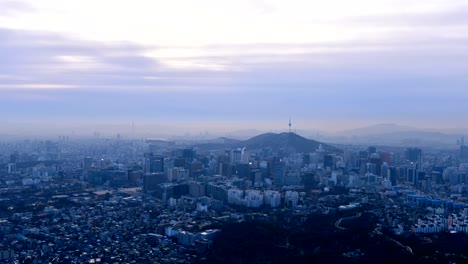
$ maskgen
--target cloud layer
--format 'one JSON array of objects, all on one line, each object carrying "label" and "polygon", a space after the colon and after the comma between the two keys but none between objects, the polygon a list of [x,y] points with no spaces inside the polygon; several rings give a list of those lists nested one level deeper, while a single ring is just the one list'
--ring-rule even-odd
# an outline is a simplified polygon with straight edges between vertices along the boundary
[{"label": "cloud layer", "polygon": [[[253,126],[276,129],[291,115],[302,128],[333,130],[380,122],[389,122],[436,127],[461,126],[468,108],[466,101],[468,97],[468,39],[464,33],[468,28],[468,8],[460,1],[422,1],[418,4],[410,4],[399,1],[381,1],[385,9],[366,1],[356,1],[357,9],[346,13],[346,1],[331,1],[334,5],[319,6],[325,14],[313,11],[314,17],[301,10],[313,7],[302,0],[286,5],[280,1],[256,2],[245,1],[228,8],[218,4],[196,7],[193,12],[204,17],[190,15],[181,7],[155,2],[136,1],[128,7],[125,1],[101,2],[92,9],[47,0],[42,4],[0,0],[3,8],[0,17],[0,118],[8,121],[81,122],[128,122],[132,120],[151,123],[194,124],[215,129],[217,124],[232,124],[232,129]],[[157,21],[143,11],[145,6],[173,12]],[[95,30],[86,17],[69,30],[60,27],[74,22],[63,15],[68,14],[73,18],[87,15],[97,23]],[[159,32],[152,25],[142,26],[145,19],[149,22],[165,22],[165,29]],[[130,6],[128,17],[121,17]],[[64,25],[49,26],[62,20]],[[114,33],[107,35],[103,33],[106,29]],[[86,35],[85,28],[95,33]],[[44,21],[47,15],[51,16],[51,21]],[[137,16],[137,22],[127,22]],[[230,34],[236,38],[224,37]]]}]

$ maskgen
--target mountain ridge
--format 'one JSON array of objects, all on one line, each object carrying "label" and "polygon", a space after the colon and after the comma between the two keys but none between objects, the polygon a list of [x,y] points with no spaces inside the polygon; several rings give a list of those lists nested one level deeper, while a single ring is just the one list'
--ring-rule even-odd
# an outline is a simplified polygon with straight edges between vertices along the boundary
[{"label": "mountain ridge", "polygon": [[258,149],[270,147],[276,150],[283,148],[284,149],[293,150],[297,152],[312,152],[318,149],[321,144],[324,151],[328,151],[335,152],[342,152],[338,148],[312,139],[309,139],[292,132],[285,132],[281,133],[264,133],[256,136],[244,141],[239,142],[236,147],[245,147],[248,149]]},{"label": "mountain ridge", "polygon": [[271,148],[275,150],[283,149],[298,152],[313,152],[318,149],[321,144],[324,151],[326,151],[341,153],[341,150],[329,144],[304,137],[292,132],[275,133],[270,132],[266,133],[263,133],[243,141],[239,141],[223,137],[211,142],[206,142],[194,145],[202,150],[208,150],[232,148],[245,148],[248,150],[268,148]]}]

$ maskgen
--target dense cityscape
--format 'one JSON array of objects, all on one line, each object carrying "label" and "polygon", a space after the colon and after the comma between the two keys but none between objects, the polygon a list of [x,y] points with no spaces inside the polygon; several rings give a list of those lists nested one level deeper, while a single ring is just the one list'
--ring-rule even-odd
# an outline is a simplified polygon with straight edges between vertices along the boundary
[{"label": "dense cityscape", "polygon": [[468,0],[203,0],[199,1],[173,0],[0,0],[0,263],[21,264],[89,263],[94,264],[233,264],[370,263],[453,264],[468,263],[468,21]]},{"label": "dense cityscape", "polygon": [[[262,134],[244,141],[225,138],[192,142],[184,142],[116,137],[71,138],[63,135],[54,140],[32,139],[0,142],[0,260],[7,263],[279,263],[292,260],[324,262],[331,260],[350,262],[382,261],[386,254],[389,262],[396,258],[421,263],[430,260],[436,262],[467,261],[468,207],[467,199],[468,149],[461,137],[456,149],[343,145],[328,144],[305,138],[292,132]],[[364,241],[350,242],[358,233]],[[229,243],[237,240],[235,250]],[[326,242],[333,238],[336,244]]]}]

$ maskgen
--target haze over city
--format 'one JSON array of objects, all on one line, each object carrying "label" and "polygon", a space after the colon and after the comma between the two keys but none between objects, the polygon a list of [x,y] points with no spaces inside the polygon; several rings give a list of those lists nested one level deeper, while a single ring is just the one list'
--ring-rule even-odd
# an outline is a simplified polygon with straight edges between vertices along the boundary
[{"label": "haze over city", "polygon": [[425,0],[421,1],[386,0],[382,1],[359,0],[355,1],[160,1],[10,1],[0,0],[0,117],[3,121],[0,133],[9,134],[32,129],[46,133],[91,133],[96,130],[127,133],[135,122],[137,131],[144,127],[161,128],[175,133],[200,132],[224,132],[254,128],[263,131],[284,131],[290,116],[296,129],[334,132],[376,124],[391,123],[422,128],[466,128],[468,51],[467,27],[468,7],[466,1]]},{"label": "haze over city", "polygon": [[468,127],[466,116],[468,112],[468,0],[196,0],[0,0],[0,262],[19,264],[64,263],[159,263],[163,264],[336,263],[468,263]]}]

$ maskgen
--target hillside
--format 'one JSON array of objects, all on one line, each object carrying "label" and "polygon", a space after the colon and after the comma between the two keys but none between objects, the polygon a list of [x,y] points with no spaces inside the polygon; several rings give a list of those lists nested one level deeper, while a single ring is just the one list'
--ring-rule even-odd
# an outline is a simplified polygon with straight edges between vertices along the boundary
[{"label": "hillside", "polygon": [[318,149],[321,144],[324,150],[334,152],[342,152],[339,149],[330,145],[306,138],[291,132],[289,133],[282,133],[278,134],[272,133],[267,133],[259,135],[245,141],[240,142],[236,144],[235,143],[236,147],[245,147],[248,149],[259,149],[264,148],[281,149],[293,150],[297,152],[312,152]]}]

